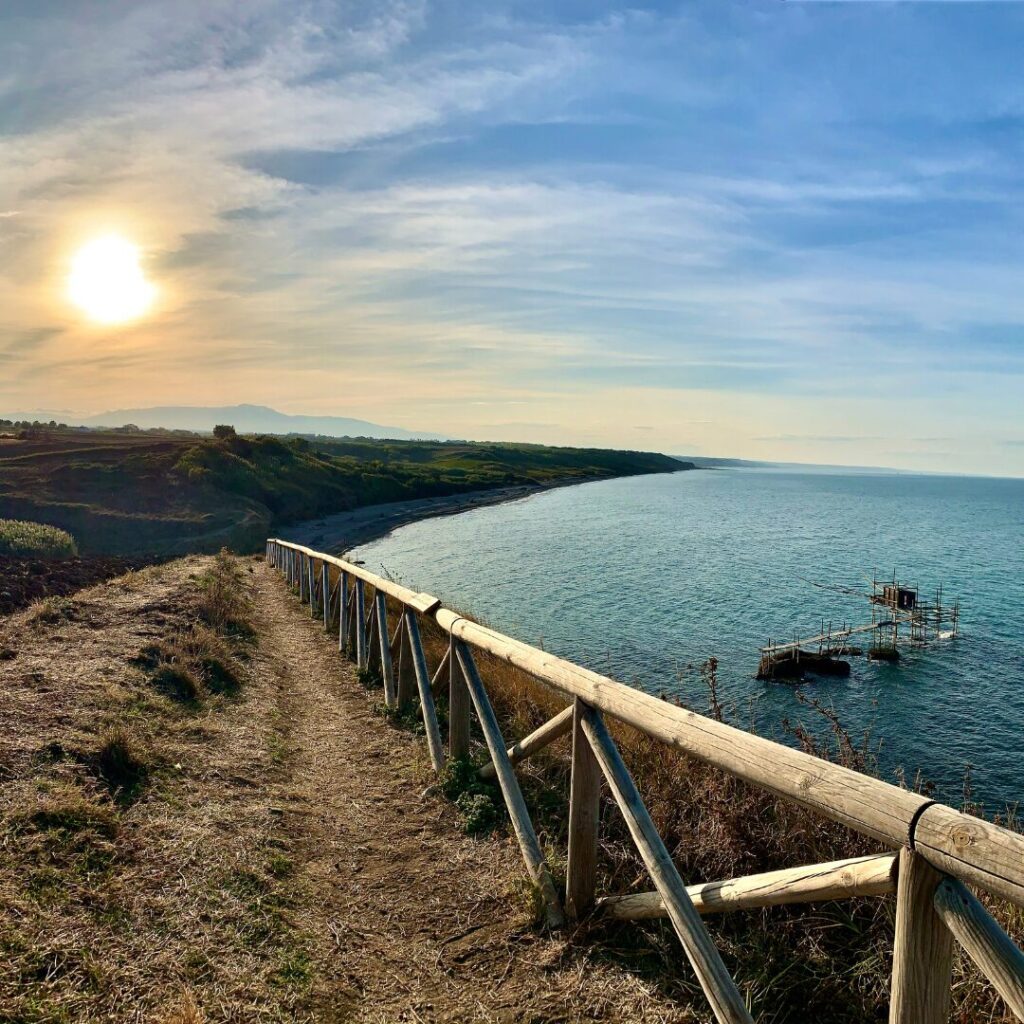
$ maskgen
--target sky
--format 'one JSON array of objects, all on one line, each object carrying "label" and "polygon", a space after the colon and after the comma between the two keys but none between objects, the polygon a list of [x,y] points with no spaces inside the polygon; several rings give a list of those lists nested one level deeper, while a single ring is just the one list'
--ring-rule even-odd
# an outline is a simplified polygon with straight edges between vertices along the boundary
[{"label": "sky", "polygon": [[[460,437],[614,446],[682,453],[1024,476],[1024,75],[1024,5],[1012,3],[698,2],[684,4],[351,2],[323,0],[45,0],[6,0],[0,7],[0,412],[38,409],[87,414],[130,405],[263,403],[290,413],[345,415]],[[67,297],[70,268],[81,246],[113,233],[136,244],[155,297],[147,313],[119,326],[93,322]]]}]

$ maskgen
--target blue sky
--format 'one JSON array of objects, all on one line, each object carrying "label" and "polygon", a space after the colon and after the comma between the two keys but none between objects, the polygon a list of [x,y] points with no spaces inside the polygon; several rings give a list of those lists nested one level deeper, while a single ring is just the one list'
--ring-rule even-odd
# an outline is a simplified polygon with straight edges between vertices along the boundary
[{"label": "blue sky", "polygon": [[[682,452],[1024,475],[1024,243],[1022,197],[1024,7],[1009,3],[700,3],[665,5],[281,2],[15,2],[0,9],[0,407],[96,411],[121,405],[262,402],[292,412],[346,414],[461,436],[656,448]],[[113,230],[139,243],[160,298],[150,317],[113,329],[86,323],[62,294],[69,259],[83,240]]]}]

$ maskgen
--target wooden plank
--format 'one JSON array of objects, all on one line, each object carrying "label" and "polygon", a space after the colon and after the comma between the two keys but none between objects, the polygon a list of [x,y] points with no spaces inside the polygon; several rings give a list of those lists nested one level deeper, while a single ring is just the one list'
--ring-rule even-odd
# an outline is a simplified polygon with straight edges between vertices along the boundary
[{"label": "wooden plank", "polygon": [[1024,955],[976,897],[958,880],[946,877],[937,884],[934,896],[935,911],[948,929],[1000,995],[1008,1007],[1020,1020],[1024,1021]]},{"label": "wooden plank", "polygon": [[394,672],[388,635],[386,597],[379,589],[375,594],[376,612],[379,628],[378,632],[380,651],[381,672],[383,680],[386,706],[393,707],[397,704],[397,697]]},{"label": "wooden plank", "polygon": [[360,670],[366,667],[366,628],[365,587],[363,578],[357,578],[355,589],[355,626],[356,660],[357,666]]},{"label": "wooden plank", "polygon": [[578,697],[569,711],[573,737],[568,836],[568,850],[566,888],[566,912],[571,919],[579,919],[592,908],[595,898],[601,787],[602,779],[600,767],[590,743],[583,730],[583,703]]},{"label": "wooden plank", "polygon": [[445,758],[430,681],[415,612],[410,608],[405,609],[406,624],[405,629],[419,693],[421,709],[432,766],[437,773],[444,768]]},{"label": "wooden plank", "polygon": [[449,755],[451,759],[460,760],[468,759],[470,746],[470,715],[471,701],[463,676],[456,665],[453,650],[454,641],[450,640],[449,647],[437,673],[438,677],[446,664],[449,670]]},{"label": "wooden plank", "polygon": [[599,711],[584,704],[581,710],[581,725],[626,822],[635,844],[665,904],[671,921],[717,1020],[723,1024],[753,1024],[739,989],[729,973],[692,902],[664,843],[657,831]]},{"label": "wooden plank", "polygon": [[[702,915],[779,905],[888,894],[896,890],[897,857],[893,854],[881,854],[785,869],[687,886],[687,892],[696,910]],[[667,917],[664,901],[656,891],[604,898],[598,902],[603,914],[615,919],[628,920]]]},{"label": "wooden plank", "polygon": [[[573,730],[573,707],[570,706],[543,724],[534,731],[508,748],[507,752],[510,762],[514,765],[528,758],[538,751]],[[484,779],[493,779],[495,772],[493,761],[481,767],[479,774]]]},{"label": "wooden plank", "polygon": [[934,902],[935,889],[943,877],[922,857],[907,847],[900,852],[889,1022],[893,1024],[948,1024],[952,974],[952,937],[935,911]]},{"label": "wooden plank", "polygon": [[513,768],[508,759],[505,746],[496,717],[477,670],[471,651],[463,642],[456,642],[455,653],[476,712],[492,759],[497,768],[497,777],[526,866],[545,903],[547,925],[554,929],[562,927],[565,922],[564,914]]}]

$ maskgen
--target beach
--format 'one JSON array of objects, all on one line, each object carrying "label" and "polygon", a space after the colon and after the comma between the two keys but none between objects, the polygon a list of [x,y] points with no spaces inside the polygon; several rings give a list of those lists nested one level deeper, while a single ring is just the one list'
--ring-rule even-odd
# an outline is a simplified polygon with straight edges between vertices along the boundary
[{"label": "beach", "polygon": [[279,538],[312,547],[330,554],[339,555],[354,547],[376,540],[407,524],[425,519],[451,515],[481,507],[518,500],[556,488],[593,481],[576,477],[542,485],[534,484],[508,486],[439,497],[378,504],[366,506],[280,528],[277,532]]}]

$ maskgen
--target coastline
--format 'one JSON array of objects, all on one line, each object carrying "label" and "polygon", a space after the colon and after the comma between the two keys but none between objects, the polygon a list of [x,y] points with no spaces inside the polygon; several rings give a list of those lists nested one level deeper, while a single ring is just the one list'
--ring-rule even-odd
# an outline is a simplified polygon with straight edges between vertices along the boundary
[{"label": "coastline", "polygon": [[339,556],[351,549],[381,538],[401,527],[421,520],[456,514],[474,509],[518,500],[558,488],[621,478],[617,477],[574,477],[542,484],[520,484],[437,497],[370,505],[282,527],[275,532],[278,537]]}]

